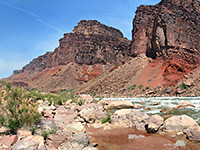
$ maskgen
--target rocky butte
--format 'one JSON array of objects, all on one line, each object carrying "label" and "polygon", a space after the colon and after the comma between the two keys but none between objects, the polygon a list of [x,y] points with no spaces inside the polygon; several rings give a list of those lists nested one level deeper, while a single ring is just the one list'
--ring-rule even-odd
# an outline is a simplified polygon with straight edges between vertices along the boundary
[{"label": "rocky butte", "polygon": [[33,60],[28,64],[21,69],[23,70],[15,70],[13,76],[10,77],[14,82],[14,84],[21,85],[26,85],[44,90],[58,90],[63,89],[70,89],[74,88],[83,82],[86,82],[98,76],[108,68],[110,68],[110,66],[122,64],[125,60],[131,53],[127,50],[131,42],[125,38],[124,38],[122,32],[114,28],[109,27],[95,20],[81,20],[71,33],[64,34],[64,37],[59,40],[59,46],[53,52],[49,52]]},{"label": "rocky butte", "polygon": [[[132,41],[127,40],[119,30],[105,25],[95,20],[81,20],[71,33],[64,34],[64,37],[60,41],[59,46],[53,52],[49,52],[35,59],[20,70],[14,71],[13,75],[6,80],[18,85],[24,85],[37,88],[46,91],[54,91],[76,89],[76,93],[105,94],[117,93],[124,94],[132,94],[136,87],[140,87],[140,94],[142,89],[146,91],[157,88],[153,93],[160,91],[159,88],[170,87],[175,87],[184,81],[190,86],[196,87],[200,84],[197,79],[199,75],[200,30],[200,2],[197,0],[162,0],[159,4],[152,6],[141,6],[137,8],[136,14],[133,20]],[[175,88],[167,92],[173,95],[178,94]],[[137,95],[138,91],[133,94]]]}]

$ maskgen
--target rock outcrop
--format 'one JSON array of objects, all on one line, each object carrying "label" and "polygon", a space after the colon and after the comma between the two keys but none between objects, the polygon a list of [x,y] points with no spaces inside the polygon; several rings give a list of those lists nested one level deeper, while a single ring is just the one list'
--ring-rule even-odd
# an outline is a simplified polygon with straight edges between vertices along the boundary
[{"label": "rock outcrop", "polygon": [[160,58],[164,61],[162,65],[162,70],[164,78],[165,85],[174,85],[181,79],[192,70],[196,68],[200,61],[199,57],[200,47],[200,2],[197,0],[162,0],[160,3],[154,6],[143,6],[138,7],[133,23],[132,37],[131,54],[134,56],[139,54],[144,53],[149,57],[154,58],[152,59]]},{"label": "rock outcrop", "polygon": [[22,70],[14,71],[14,74],[17,74],[25,72],[40,72],[45,69],[54,67],[60,65],[65,65],[70,62],[74,62],[80,64],[84,64],[91,65],[99,63],[106,64],[106,63],[115,64],[121,63],[129,54],[128,49],[127,51],[130,41],[125,38],[123,38],[123,34],[118,30],[114,28],[105,25],[95,20],[81,20],[71,33],[64,34],[64,37],[59,40],[59,46],[53,52],[49,52],[37,58],[32,60],[29,64],[23,67]]}]

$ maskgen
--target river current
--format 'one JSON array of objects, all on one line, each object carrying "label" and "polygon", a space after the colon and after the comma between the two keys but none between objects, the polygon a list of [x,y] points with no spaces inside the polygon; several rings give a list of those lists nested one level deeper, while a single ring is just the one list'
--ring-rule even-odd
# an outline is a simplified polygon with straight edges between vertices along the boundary
[{"label": "river current", "polygon": [[[197,121],[200,125],[200,97],[152,97],[144,98],[146,97],[141,97],[139,98],[102,98],[105,100],[115,100],[130,101],[134,103],[142,103],[142,104],[145,108],[146,106],[151,108],[151,110],[144,112],[151,115],[154,114],[167,115],[165,114],[180,115],[185,114],[191,117]],[[172,108],[175,106],[179,103],[186,100],[186,101],[190,101],[195,107],[188,107],[176,110]],[[172,109],[171,111],[162,113],[159,111],[163,108],[167,108]],[[161,103],[158,105],[152,106],[156,103]],[[138,110],[144,111],[144,109],[140,109]]]}]

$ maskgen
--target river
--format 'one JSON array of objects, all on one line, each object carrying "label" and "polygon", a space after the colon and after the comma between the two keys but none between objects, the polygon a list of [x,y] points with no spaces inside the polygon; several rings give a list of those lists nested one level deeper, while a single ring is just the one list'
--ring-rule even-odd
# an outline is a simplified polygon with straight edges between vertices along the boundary
[{"label": "river", "polygon": [[[134,103],[143,103],[141,104],[145,107],[147,106],[151,108],[151,110],[147,111],[145,111],[147,114],[154,114],[167,115],[165,114],[180,115],[185,114],[191,117],[197,121],[200,125],[200,97],[152,97],[144,98],[146,97],[142,97],[138,98],[102,98],[105,100],[118,100],[127,101],[131,101]],[[186,101],[190,101],[195,107],[189,107],[176,110],[174,109],[168,112],[161,113],[160,110],[163,108],[167,108],[171,109],[179,103],[186,100]],[[158,105],[152,106],[156,103],[161,103]],[[144,110],[145,109],[140,109],[138,110],[144,111]]]}]

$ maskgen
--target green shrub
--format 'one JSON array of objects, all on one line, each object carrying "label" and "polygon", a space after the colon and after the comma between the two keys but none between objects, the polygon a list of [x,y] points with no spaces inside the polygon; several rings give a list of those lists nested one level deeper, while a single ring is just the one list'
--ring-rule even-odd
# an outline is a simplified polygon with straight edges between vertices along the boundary
[{"label": "green shrub", "polygon": [[148,85],[145,89],[148,90],[146,89],[150,89],[150,87]]},{"label": "green shrub", "polygon": [[17,129],[25,125],[29,125],[30,126],[36,123],[40,122],[41,116],[37,111],[37,105],[33,103],[31,105],[30,103],[24,96],[24,94],[22,90],[20,89],[10,89],[10,90],[5,98],[4,97],[5,101],[3,102],[1,102],[1,107],[2,111],[0,113],[0,121],[1,125],[2,125],[9,128],[11,133],[16,133]]},{"label": "green shrub", "polygon": [[138,85],[134,84],[127,89],[129,89],[134,90],[137,86]]},{"label": "green shrub", "polygon": [[137,87],[141,90],[143,87],[143,85],[141,84]]},{"label": "green shrub", "polygon": [[55,129],[47,130],[43,129],[42,131],[42,135],[44,138],[44,140],[46,140],[48,135],[50,134],[54,134],[58,131]]},{"label": "green shrub", "polygon": [[107,123],[105,122],[111,123],[111,113],[108,113],[107,111],[106,117],[102,119],[102,123]]},{"label": "green shrub", "polygon": [[183,89],[187,89],[189,87],[183,82],[182,82],[179,87],[183,90]]}]

